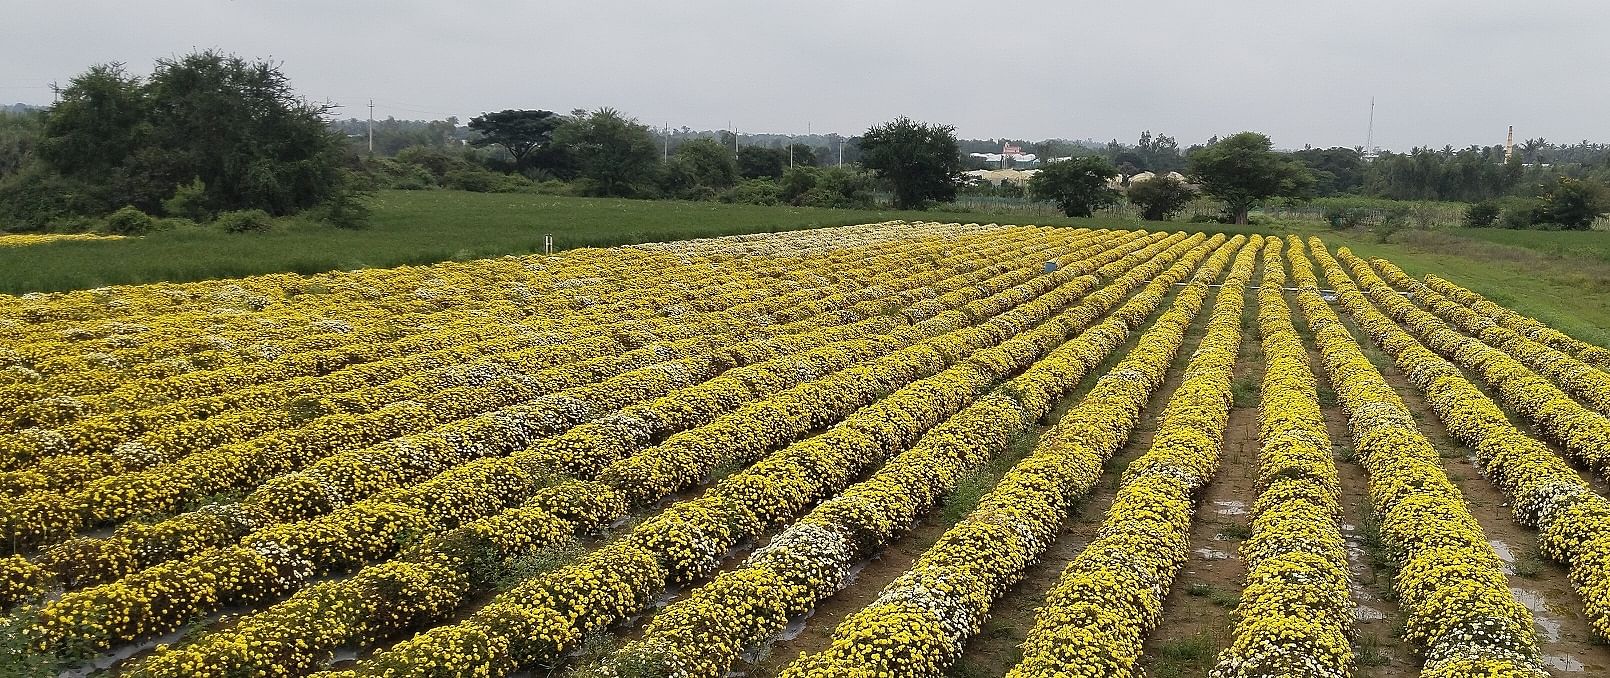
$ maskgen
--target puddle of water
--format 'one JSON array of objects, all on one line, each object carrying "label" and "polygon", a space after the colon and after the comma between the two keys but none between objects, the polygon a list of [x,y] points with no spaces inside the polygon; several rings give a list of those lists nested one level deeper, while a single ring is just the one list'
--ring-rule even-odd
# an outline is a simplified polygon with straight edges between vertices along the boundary
[{"label": "puddle of water", "polygon": [[1363,605],[1358,605],[1355,609],[1355,619],[1361,621],[1379,621],[1385,619],[1385,615],[1382,611]]},{"label": "puddle of water", "polygon": [[1513,574],[1512,569],[1515,559],[1513,549],[1505,542],[1501,540],[1493,539],[1488,542],[1505,565],[1506,574]]},{"label": "puddle of water", "polygon": [[1230,555],[1226,552],[1204,547],[1195,549],[1194,552],[1203,559],[1212,560],[1227,559]]},{"label": "puddle of water", "polygon": [[1585,664],[1568,655],[1549,654],[1543,657],[1544,664],[1551,670],[1563,672],[1585,672]]},{"label": "puddle of water", "polygon": [[1512,586],[1510,590],[1517,600],[1533,613],[1535,626],[1538,628],[1540,637],[1548,642],[1559,642],[1563,621],[1553,615],[1545,598],[1539,592]]},{"label": "puddle of water", "polygon": [[1247,511],[1245,502],[1232,500],[1228,501],[1216,501],[1212,502],[1214,506],[1214,511],[1221,515],[1229,515],[1234,516],[1245,515]]}]

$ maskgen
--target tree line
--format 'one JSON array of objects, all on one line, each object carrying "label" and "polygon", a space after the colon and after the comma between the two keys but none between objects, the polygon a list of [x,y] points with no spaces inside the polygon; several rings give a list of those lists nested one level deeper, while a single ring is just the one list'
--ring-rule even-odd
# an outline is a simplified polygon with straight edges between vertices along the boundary
[{"label": "tree line", "polygon": [[11,228],[105,229],[128,233],[181,224],[220,224],[228,230],[257,230],[273,217],[307,213],[337,226],[361,227],[367,214],[362,197],[374,188],[529,191],[576,195],[703,200],[831,207],[867,207],[884,195],[897,208],[915,209],[954,200],[971,152],[997,152],[1009,142],[1054,162],[1040,163],[1025,192],[1073,215],[1086,215],[1124,199],[1137,204],[1146,218],[1168,219],[1199,194],[1224,204],[1224,221],[1246,223],[1250,209],[1271,200],[1297,201],[1324,196],[1371,196],[1403,200],[1452,200],[1478,203],[1469,225],[1586,227],[1610,202],[1603,181],[1610,176],[1610,146],[1526,140],[1507,161],[1500,146],[1367,154],[1357,147],[1275,151],[1266,135],[1247,131],[1183,148],[1171,136],[1144,131],[1134,144],[1061,140],[958,139],[953,127],[900,117],[853,135],[737,135],[733,132],[654,129],[616,109],[571,110],[515,109],[483,113],[467,121],[333,120],[333,108],[298,98],[277,64],[208,50],[159,61],[148,76],[133,75],[121,64],[96,65],[70,81],[57,104],[42,112],[0,115],[0,219]]}]

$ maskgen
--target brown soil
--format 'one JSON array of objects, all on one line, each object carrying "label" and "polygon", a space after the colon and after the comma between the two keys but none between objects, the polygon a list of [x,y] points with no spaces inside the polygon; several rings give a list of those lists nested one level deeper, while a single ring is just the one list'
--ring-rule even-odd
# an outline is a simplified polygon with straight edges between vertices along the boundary
[{"label": "brown soil", "polygon": [[[1402,614],[1396,601],[1389,558],[1375,545],[1374,520],[1368,498],[1368,475],[1356,458],[1346,414],[1335,397],[1335,391],[1312,339],[1302,328],[1311,368],[1318,379],[1321,396],[1321,408],[1328,434],[1337,450],[1337,466],[1342,492],[1342,531],[1349,557],[1350,584],[1355,605],[1354,642],[1356,673],[1359,678],[1409,678],[1419,674],[1420,661],[1416,652],[1401,639]],[[1288,296],[1288,302],[1300,318],[1294,299]]]},{"label": "brown soil", "polygon": [[1199,495],[1190,533],[1191,557],[1176,577],[1165,600],[1162,619],[1148,638],[1141,664],[1153,676],[1201,675],[1213,664],[1219,651],[1228,644],[1235,620],[1231,618],[1247,573],[1238,548],[1250,527],[1250,507],[1257,494],[1259,440],[1257,393],[1244,390],[1260,384],[1264,370],[1253,295],[1249,294],[1234,374],[1238,391],[1235,406],[1230,410],[1222,445],[1220,470]]}]

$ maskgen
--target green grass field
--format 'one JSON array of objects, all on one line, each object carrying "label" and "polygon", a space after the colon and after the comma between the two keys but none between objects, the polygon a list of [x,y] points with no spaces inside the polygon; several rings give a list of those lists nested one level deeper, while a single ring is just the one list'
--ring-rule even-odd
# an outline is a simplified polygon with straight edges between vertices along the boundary
[{"label": "green grass field", "polygon": [[67,242],[0,250],[0,291],[11,293],[81,289],[116,284],[195,280],[286,271],[305,273],[435,262],[541,251],[544,234],[553,234],[560,248],[599,246],[842,225],[892,219],[1219,231],[1318,234],[1334,247],[1348,245],[1361,255],[1389,257],[1415,276],[1433,272],[1583,339],[1603,345],[1610,344],[1610,233],[1470,230],[1401,233],[1383,245],[1372,234],[1330,231],[1313,222],[1286,222],[1248,227],[1172,222],[1146,222],[943,211],[913,212],[751,206],[701,202],[645,201],[443,191],[386,191],[375,196],[373,228],[361,231],[344,231],[292,220],[268,233],[236,235],[201,229],[165,232],[123,241]]}]

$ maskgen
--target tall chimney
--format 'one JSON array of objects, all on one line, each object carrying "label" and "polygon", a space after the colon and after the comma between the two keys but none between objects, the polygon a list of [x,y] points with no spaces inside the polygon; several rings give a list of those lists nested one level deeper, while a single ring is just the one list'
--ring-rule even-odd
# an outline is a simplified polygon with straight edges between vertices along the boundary
[{"label": "tall chimney", "polygon": [[1513,148],[1513,141],[1514,137],[1513,132],[1513,125],[1508,126],[1508,134],[1506,140],[1504,158],[1505,163],[1508,164],[1512,158]]}]

